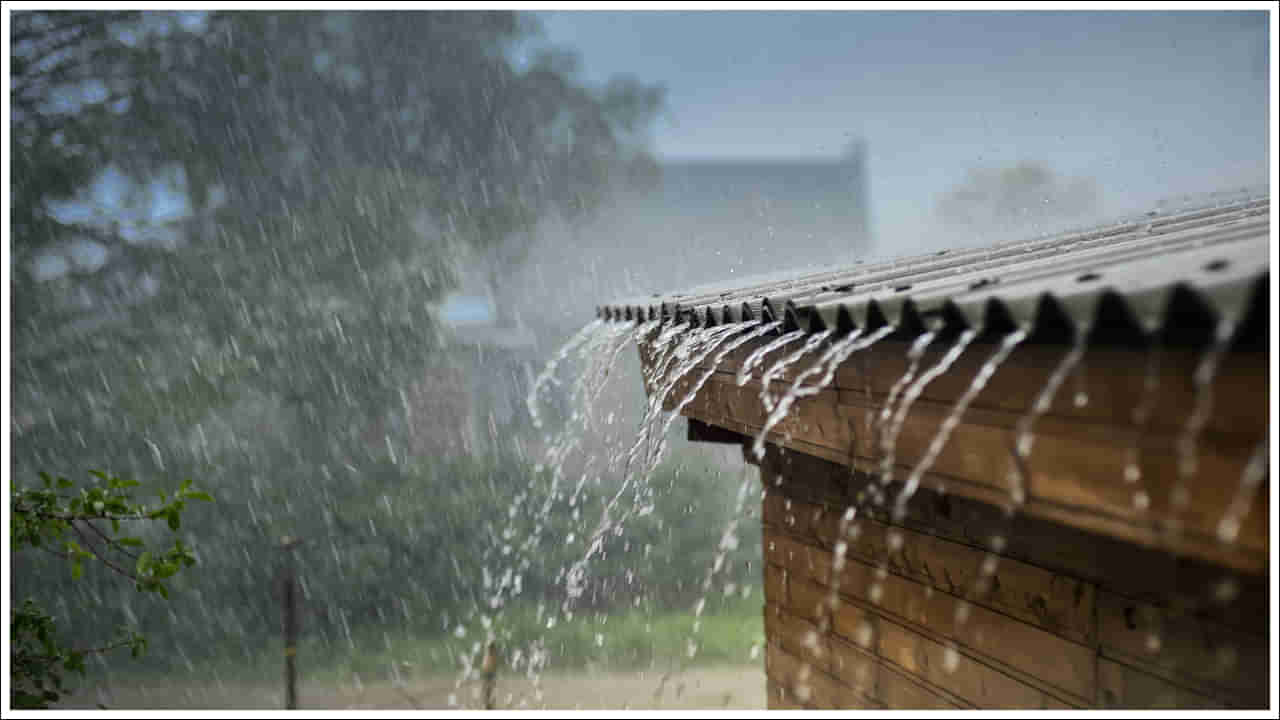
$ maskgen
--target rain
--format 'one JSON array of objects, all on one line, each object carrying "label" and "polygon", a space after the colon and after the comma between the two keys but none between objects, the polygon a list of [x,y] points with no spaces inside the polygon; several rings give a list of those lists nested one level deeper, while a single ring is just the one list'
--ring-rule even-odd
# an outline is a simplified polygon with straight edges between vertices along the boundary
[{"label": "rain", "polygon": [[73,709],[671,710],[1169,707],[1259,707],[1265,696],[1268,578],[1270,439],[1262,367],[1269,367],[1269,236],[1271,11],[442,11],[428,7],[387,11],[5,10],[10,115],[4,155],[11,178],[6,229],[10,622],[10,706]]}]

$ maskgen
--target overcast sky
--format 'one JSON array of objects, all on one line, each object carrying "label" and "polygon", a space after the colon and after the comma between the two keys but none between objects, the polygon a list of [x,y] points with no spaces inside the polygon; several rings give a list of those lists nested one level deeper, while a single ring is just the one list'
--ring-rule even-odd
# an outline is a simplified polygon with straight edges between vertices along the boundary
[{"label": "overcast sky", "polygon": [[1106,212],[1125,211],[1175,195],[1266,183],[1268,175],[1269,69],[1268,17],[1266,12],[758,12],[583,11],[539,13],[548,41],[580,50],[587,78],[598,82],[615,73],[630,73],[668,87],[669,113],[655,130],[654,145],[663,158],[834,156],[853,135],[867,139],[875,226],[881,231],[920,229],[933,197],[958,183],[971,168],[1008,166],[1024,160],[1039,161],[1068,176],[1092,177],[1099,182]]}]

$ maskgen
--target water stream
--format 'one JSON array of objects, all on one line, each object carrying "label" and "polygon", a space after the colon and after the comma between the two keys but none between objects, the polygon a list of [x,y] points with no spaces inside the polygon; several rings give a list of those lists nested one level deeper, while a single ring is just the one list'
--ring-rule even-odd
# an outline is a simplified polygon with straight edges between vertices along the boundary
[{"label": "water stream", "polygon": [[1037,395],[1030,408],[1015,424],[1014,445],[1015,456],[1009,476],[1011,499],[1015,508],[1025,503],[1028,487],[1028,473],[1026,465],[1034,445],[1034,426],[1037,420],[1048,412],[1059,389],[1068,375],[1081,361],[1085,352],[1088,327],[1078,327],[1072,336],[1072,346],[1063,356]]},{"label": "water stream", "polygon": [[1217,532],[1219,540],[1225,543],[1235,542],[1243,521],[1253,506],[1255,495],[1266,477],[1269,463],[1269,431],[1254,448],[1242,473],[1237,489],[1228,507],[1218,525]]},{"label": "water stream", "polygon": [[733,339],[720,350],[668,416],[660,436],[657,457],[650,464],[655,465],[659,462],[666,446],[666,436],[671,426],[680,416],[681,411],[693,400],[704,385],[717,370],[725,358],[736,349],[748,342],[775,330],[782,325],[782,321],[761,322],[757,324],[745,326],[749,331]]},{"label": "water stream", "polygon": [[[582,369],[571,392],[571,413],[563,431],[549,439],[541,468],[550,471],[540,499],[522,495],[516,504],[540,506],[540,517],[548,517],[558,504],[567,501],[576,519],[590,474],[621,468],[621,483],[601,501],[601,517],[594,530],[584,538],[585,552],[561,574],[568,597],[558,612],[571,621],[573,604],[584,590],[588,563],[601,552],[610,533],[619,533],[628,519],[641,512],[650,475],[665,456],[671,427],[735,350],[778,331],[781,320],[699,328],[686,323],[650,321],[611,327],[595,321],[568,340],[537,377],[527,402],[539,428],[537,406],[541,389],[557,384],[558,367],[581,362]],[[841,365],[857,352],[870,347],[894,331],[890,325],[867,334],[858,329],[832,342],[832,331],[811,334],[798,330],[780,335],[755,348],[736,370],[735,383],[741,388],[771,354],[803,338],[803,344],[767,366],[761,377],[760,399],[768,414],[751,447],[756,457],[762,459],[768,434],[789,415],[799,399],[816,395],[831,386]],[[629,446],[602,459],[587,458],[580,481],[573,488],[563,488],[567,457],[579,446],[582,435],[600,420],[593,407],[610,375],[617,358],[633,341],[644,346],[646,399],[639,429]],[[888,487],[893,481],[898,442],[912,408],[931,382],[949,371],[974,341],[980,329],[965,329],[933,365],[920,372],[924,353],[939,333],[927,332],[914,339],[907,351],[907,368],[890,389],[883,407],[876,414],[881,450],[879,486]],[[891,522],[903,523],[908,504],[944,450],[968,409],[1030,332],[1024,327],[1004,335],[945,414],[922,456],[913,466],[892,503]],[[1063,384],[1076,372],[1078,386],[1071,400],[1078,408],[1089,401],[1081,372],[1089,328],[1081,327],[1014,428],[1014,469],[1010,475],[1013,507],[1007,517],[1011,520],[1028,495],[1026,463],[1034,449],[1036,421],[1048,413]],[[1199,439],[1213,409],[1212,383],[1233,336],[1235,323],[1223,322],[1195,370],[1196,403],[1177,440],[1178,478],[1173,507],[1186,507],[1187,483],[1196,475]],[[753,478],[747,477],[739,490],[734,509],[702,581],[701,593],[693,609],[695,620],[679,673],[698,653],[703,610],[728,553],[733,549]],[[1266,476],[1270,445],[1265,437],[1254,449],[1242,473],[1236,493],[1217,527],[1220,541],[1234,542]],[[1149,352],[1141,398],[1132,411],[1132,441],[1125,455],[1124,483],[1139,484],[1141,441],[1157,401],[1160,378],[1160,350]],[[547,528],[540,521],[529,538],[512,553],[506,569],[485,580],[491,612],[499,613],[510,598],[519,593],[521,573],[531,569],[526,556],[536,548]],[[833,554],[830,594],[819,620],[819,631],[825,633],[840,602],[839,588],[851,538],[856,537],[859,506],[851,503],[840,516]],[[967,597],[983,594],[1002,557],[1006,534],[994,534],[973,586],[961,591],[955,621],[965,623],[970,611]],[[524,670],[534,681],[549,657],[544,647],[523,648]],[[821,348],[818,358],[792,377],[783,392],[771,396],[768,388],[800,361]],[[952,673],[959,663],[959,653],[949,645],[943,668]],[[890,528],[888,552],[901,545],[902,535]],[[1144,510],[1149,500],[1140,488],[1133,503]],[[888,570],[887,559],[880,567],[875,586]],[[481,618],[491,640],[492,617]],[[631,492],[637,501],[627,508],[623,500]]]},{"label": "water stream", "polygon": [[[522,592],[524,576],[530,571],[547,527],[546,523],[561,502],[574,504],[593,469],[593,458],[588,458],[581,469],[579,481],[569,494],[562,490],[568,460],[592,427],[595,413],[594,404],[622,350],[633,340],[653,330],[654,324],[642,324],[593,322],[571,337],[548,362],[536,380],[527,399],[531,415],[537,418],[540,389],[561,384],[556,375],[561,366],[581,364],[569,371],[573,379],[569,395],[569,413],[562,428],[549,438],[536,472],[546,477],[516,495],[507,511],[507,525],[494,547],[486,549],[483,555],[482,578],[483,602],[475,617],[481,627],[471,630],[460,624],[454,630],[456,636],[474,638],[470,652],[460,654],[461,671],[455,682],[455,691],[479,677],[475,661],[484,645],[494,640],[507,604]],[[512,670],[523,673],[530,679],[536,695],[541,672],[551,656],[535,643],[532,647],[514,648],[509,659]],[[518,538],[510,522],[522,516],[530,517],[534,523],[523,538]]]},{"label": "water stream", "polygon": [[890,428],[886,450],[881,466],[880,484],[887,487],[892,481],[896,450],[896,442],[912,406],[928,384],[948,370],[977,336],[977,330],[971,328],[963,331],[953,344],[936,364],[930,368],[910,385],[904,393],[900,405],[893,418],[893,423]]},{"label": "water stream", "polygon": [[[765,441],[770,430],[785,418],[790,408],[797,399],[818,394],[833,382],[838,367],[855,352],[869,347],[892,332],[894,326],[885,326],[864,338],[860,330],[856,330],[832,345],[817,362],[796,377],[789,388],[772,408],[763,426],[756,436],[752,448],[753,453],[758,459],[763,458]],[[819,372],[823,373],[817,382],[807,386],[803,384],[806,379]]]},{"label": "water stream", "polygon": [[796,330],[783,335],[753,351],[744,361],[737,372],[736,381],[739,387],[744,386],[750,378],[753,370],[761,363],[768,354],[807,334],[802,330]]},{"label": "water stream", "polygon": [[1142,513],[1150,506],[1150,496],[1142,482],[1143,477],[1141,463],[1142,446],[1150,419],[1159,396],[1160,373],[1161,359],[1163,352],[1159,345],[1153,345],[1148,352],[1141,397],[1132,414],[1132,434],[1129,446],[1125,453],[1125,462],[1122,476],[1126,484],[1136,486],[1132,498],[1133,507]]},{"label": "water stream", "polygon": [[892,386],[883,406],[877,416],[877,423],[880,433],[880,445],[882,453],[888,453],[888,436],[887,432],[892,417],[894,404],[900,392],[915,379],[923,354],[927,348],[937,336],[937,332],[931,331],[918,336],[909,347],[907,353],[907,367],[903,374]]},{"label": "water stream", "polygon": [[1171,512],[1167,528],[1173,534],[1181,531],[1180,513],[1191,503],[1189,486],[1198,471],[1199,439],[1210,418],[1213,407],[1213,383],[1223,358],[1230,347],[1237,325],[1236,318],[1220,318],[1212,344],[1203,354],[1193,374],[1195,400],[1193,408],[1177,440],[1177,450],[1178,460],[1174,486],[1170,496]]},{"label": "water stream", "polygon": [[953,405],[933,437],[923,457],[912,470],[895,502],[894,513],[895,520],[901,521],[905,513],[907,503],[916,491],[924,474],[928,472],[944,448],[952,433],[971,402],[985,387],[998,368],[1028,335],[1028,330],[1020,329],[1007,334],[978,371],[968,387]]},{"label": "water stream", "polygon": [[768,391],[773,379],[784,373],[787,369],[827,340],[834,331],[826,330],[808,336],[802,347],[778,360],[763,373],[761,380],[760,399],[766,410],[771,412],[774,402]]},{"label": "water stream", "polygon": [[596,319],[586,325],[567,341],[546,365],[541,373],[537,376],[527,399],[527,405],[535,428],[541,428],[542,424],[541,419],[537,406],[537,398],[541,389],[553,380],[555,373],[559,366],[568,356],[575,349],[592,337],[596,330],[603,326],[605,321],[601,319]]},{"label": "water stream", "polygon": [[[665,436],[680,409],[691,401],[727,353],[747,340],[775,329],[777,325],[771,323],[758,327],[739,324],[697,329],[682,328],[683,337],[664,358],[662,371],[653,374],[650,395],[641,424],[640,434],[629,453],[622,483],[604,507],[597,528],[591,533],[585,554],[569,568],[566,574],[566,586],[570,600],[580,597],[588,563],[601,550],[608,533],[618,530],[636,511],[635,505],[624,509],[615,517],[619,501],[629,491],[641,492],[646,488],[648,479],[665,452]],[[734,335],[746,332],[744,336],[722,351],[685,394],[672,413],[664,418],[663,411],[667,398],[681,380],[706,360],[708,356]],[[669,331],[661,335],[669,345],[678,333]]]}]

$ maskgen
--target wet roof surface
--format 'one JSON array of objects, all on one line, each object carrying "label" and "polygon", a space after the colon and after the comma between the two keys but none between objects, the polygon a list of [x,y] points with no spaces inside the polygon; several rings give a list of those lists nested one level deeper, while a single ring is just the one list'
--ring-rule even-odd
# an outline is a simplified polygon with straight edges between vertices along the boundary
[{"label": "wet roof surface", "polygon": [[1069,335],[1074,331],[1132,334],[1140,338],[1192,330],[1192,335],[1211,335],[1217,329],[1256,325],[1258,312],[1268,312],[1266,289],[1270,273],[1270,197],[1166,214],[1149,214],[1141,218],[1085,230],[974,249],[946,251],[885,262],[836,267],[829,270],[779,273],[689,289],[684,292],[623,300],[599,307],[596,314],[609,320],[679,319],[699,326],[773,318],[784,318],[789,326],[814,331],[896,325],[902,333],[951,328],[1010,329],[1017,327]]}]

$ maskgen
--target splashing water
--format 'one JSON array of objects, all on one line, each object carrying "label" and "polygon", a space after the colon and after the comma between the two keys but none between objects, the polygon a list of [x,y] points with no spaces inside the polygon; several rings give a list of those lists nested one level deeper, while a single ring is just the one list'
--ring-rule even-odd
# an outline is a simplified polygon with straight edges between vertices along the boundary
[{"label": "splashing water", "polygon": [[[492,641],[495,617],[485,613],[492,611],[500,617],[509,599],[521,592],[524,574],[531,568],[533,557],[547,528],[543,519],[549,517],[556,503],[564,499],[561,491],[567,458],[579,445],[592,424],[594,399],[598,397],[620,352],[633,340],[651,332],[656,324],[633,324],[593,322],[577,333],[548,361],[528,398],[532,415],[537,412],[538,387],[559,384],[555,376],[559,366],[580,360],[585,364],[575,375],[569,402],[572,411],[562,429],[549,439],[538,469],[548,471],[550,476],[539,502],[530,497],[530,491],[518,494],[507,511],[508,518],[515,518],[523,511],[536,510],[534,526],[521,541],[504,536],[501,548],[485,549],[485,562],[498,560],[495,573],[488,566],[482,567],[485,579],[484,611],[479,616],[485,634]],[[534,681],[548,657],[534,648],[527,652],[518,652],[513,657],[513,668],[524,662],[524,670]],[[472,658],[464,654],[462,659],[463,666],[455,687],[476,676],[477,670]],[[582,472],[590,472],[590,459]],[[456,630],[466,631],[460,624]]]},{"label": "splashing water", "polygon": [[[643,488],[665,450],[665,436],[680,408],[691,401],[722,359],[733,346],[722,352],[684,396],[674,412],[663,421],[662,411],[668,397],[680,381],[732,336],[752,329],[750,325],[728,325],[691,330],[685,325],[680,331],[688,331],[679,342],[670,346],[670,351],[663,360],[662,372],[653,374],[653,390],[647,404],[639,435],[627,454],[627,464],[622,484],[606,504],[596,528],[591,534],[584,556],[573,564],[566,573],[566,585],[569,601],[579,598],[583,592],[587,565],[593,557],[601,551],[608,533],[622,526],[635,513],[635,508],[627,508],[615,519],[614,513],[620,499],[632,488]],[[747,333],[751,337],[773,329],[777,325],[772,323]],[[670,345],[677,332],[669,329],[659,337]],[[643,450],[644,460],[638,462]],[[676,358],[682,359],[679,363],[672,362]]]},{"label": "splashing water", "polygon": [[977,335],[977,330],[967,328],[937,363],[918,378],[904,393],[901,404],[893,418],[884,459],[882,459],[880,484],[888,485],[892,479],[897,439],[905,423],[906,418],[915,400],[920,396],[927,385],[950,368]]},{"label": "splashing water", "polygon": [[783,335],[753,351],[744,361],[738,371],[736,378],[737,386],[742,387],[747,383],[751,376],[753,370],[762,362],[766,355],[807,334],[804,330],[797,330]]},{"label": "splashing water", "polygon": [[537,376],[527,398],[527,405],[535,428],[541,428],[541,419],[537,409],[537,397],[540,390],[549,383],[554,381],[554,374],[559,366],[571,352],[592,337],[599,328],[604,325],[604,319],[596,319],[586,325],[568,341],[546,365],[541,373]]},{"label": "splashing water", "polygon": [[1033,430],[1035,422],[1049,410],[1059,389],[1068,375],[1080,362],[1086,349],[1087,327],[1079,327],[1073,335],[1072,346],[1059,362],[1034,400],[1032,406],[1018,421],[1015,427],[1015,455],[1013,467],[1009,475],[1011,498],[1016,508],[1025,502],[1027,489],[1025,463],[1031,454],[1034,442]]},{"label": "splashing water", "polygon": [[[869,347],[892,332],[894,326],[884,326],[865,338],[861,337],[861,330],[856,330],[830,347],[818,361],[794,379],[790,387],[783,395],[771,411],[753,444],[753,453],[758,458],[763,458],[765,440],[770,430],[785,418],[790,408],[797,399],[815,395],[830,385],[834,378],[837,368],[853,353]],[[808,386],[802,385],[806,379],[819,371],[824,372],[817,382]]]},{"label": "splashing water", "polygon": [[[737,532],[738,525],[743,516],[747,499],[756,496],[750,491],[754,484],[754,479],[748,468],[743,469],[743,481],[737,493],[734,509],[723,532],[715,554],[702,584],[700,597],[694,604],[695,618],[701,618],[708,594],[712,588],[715,576],[723,569],[727,555],[738,547]],[[697,635],[701,627],[701,622],[695,622],[693,636]],[[696,650],[695,637],[690,637],[691,646]],[[687,656],[692,658],[694,654]]]},{"label": "splashing water", "polygon": [[1024,329],[1019,329],[1004,336],[999,346],[994,350],[975,376],[969,386],[954,404],[935,434],[923,457],[912,470],[895,502],[894,515],[899,522],[905,514],[906,504],[915,493],[924,474],[930,469],[940,454],[970,403],[985,387],[996,371],[1018,345],[1026,339],[1028,332]]}]

